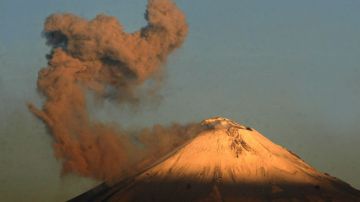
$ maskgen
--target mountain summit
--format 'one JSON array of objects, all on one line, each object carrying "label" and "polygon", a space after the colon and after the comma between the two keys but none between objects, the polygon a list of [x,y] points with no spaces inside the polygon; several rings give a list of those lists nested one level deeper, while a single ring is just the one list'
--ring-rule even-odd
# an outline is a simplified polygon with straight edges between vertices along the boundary
[{"label": "mountain summit", "polygon": [[281,146],[275,144],[255,130],[222,117],[215,117],[201,122],[202,127],[207,128],[193,139],[167,156],[166,158],[145,171],[133,177],[127,179],[114,186],[109,187],[104,184],[72,200],[73,201],[360,201],[360,192],[344,182],[325,173],[319,172],[307,164],[295,154]]}]

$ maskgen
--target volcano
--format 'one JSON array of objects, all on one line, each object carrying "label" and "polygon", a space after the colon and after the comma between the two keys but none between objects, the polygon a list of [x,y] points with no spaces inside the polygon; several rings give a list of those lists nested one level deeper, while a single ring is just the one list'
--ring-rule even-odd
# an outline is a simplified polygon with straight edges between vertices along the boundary
[{"label": "volcano", "polygon": [[201,124],[205,129],[194,138],[172,152],[144,171],[111,186],[103,184],[69,201],[182,201],[360,201],[360,191],[353,188],[348,184],[326,173],[321,173],[306,163],[298,156],[289,150],[274,143],[252,128],[244,126],[226,118],[217,117],[205,120]]}]

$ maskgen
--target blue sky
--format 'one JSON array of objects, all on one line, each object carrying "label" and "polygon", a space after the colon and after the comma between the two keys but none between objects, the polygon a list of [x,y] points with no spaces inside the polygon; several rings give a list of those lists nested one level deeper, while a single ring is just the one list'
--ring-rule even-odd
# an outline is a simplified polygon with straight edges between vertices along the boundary
[{"label": "blue sky", "polygon": [[[120,108],[109,104],[92,109],[98,118],[121,123],[128,127],[158,123],[199,121],[212,116],[224,116],[253,127],[275,142],[292,150],[318,169],[343,179],[360,189],[360,161],[358,157],[360,140],[360,65],[360,2],[356,0],[337,1],[333,0],[303,1],[276,0],[272,1],[248,0],[226,0],[222,1],[208,0],[176,0],[177,4],[186,14],[190,27],[190,32],[184,47],[171,56],[167,65],[166,80],[161,91],[163,97],[160,103],[150,104],[135,112],[125,107]],[[146,4],[146,0],[120,0],[54,1],[36,0],[32,1],[0,0],[0,103],[0,194],[7,200],[62,201],[93,186],[96,182],[74,176],[60,177],[60,164],[53,158],[50,137],[46,134],[44,125],[29,114],[24,104],[30,100],[40,105],[42,99],[36,92],[36,80],[38,70],[46,65],[45,55],[49,49],[41,35],[44,19],[50,14],[56,12],[71,12],[87,18],[92,18],[100,12],[117,17],[129,32],[135,31],[146,23],[143,17]]]}]

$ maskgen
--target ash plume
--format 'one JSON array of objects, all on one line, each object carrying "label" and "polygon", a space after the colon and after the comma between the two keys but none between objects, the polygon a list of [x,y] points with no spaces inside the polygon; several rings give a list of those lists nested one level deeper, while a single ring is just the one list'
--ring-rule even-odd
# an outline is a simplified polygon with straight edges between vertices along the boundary
[{"label": "ash plume", "polygon": [[51,49],[51,53],[47,56],[49,65],[39,71],[37,84],[38,90],[47,99],[41,109],[29,104],[29,110],[45,123],[53,139],[53,145],[56,157],[63,162],[63,173],[72,172],[81,175],[111,182],[134,171],[141,160],[165,153],[192,136],[199,127],[193,124],[182,126],[176,124],[170,127],[156,126],[136,132],[130,132],[115,126],[91,120],[87,110],[86,93],[90,90],[97,98],[113,100],[120,104],[139,104],[144,92],[139,90],[145,81],[156,79],[155,75],[160,73],[168,55],[177,48],[181,46],[188,33],[188,28],[184,14],[169,0],[149,0],[145,16],[148,24],[137,32],[131,33],[125,33],[122,26],[113,16],[99,15],[90,21],[69,13],[59,13],[51,15],[46,19],[44,26],[44,34]]}]

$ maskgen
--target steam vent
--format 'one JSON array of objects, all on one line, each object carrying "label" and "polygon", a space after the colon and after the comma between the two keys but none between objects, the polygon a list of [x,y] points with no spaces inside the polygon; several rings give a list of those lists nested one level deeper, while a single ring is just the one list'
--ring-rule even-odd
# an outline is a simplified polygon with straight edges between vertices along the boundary
[{"label": "steam vent", "polygon": [[299,157],[287,149],[275,144],[255,130],[225,118],[217,117],[200,122],[206,129],[188,142],[168,155],[162,160],[140,174],[126,179],[114,185],[110,186],[103,184],[71,200],[72,201],[136,201],[140,202],[155,201],[220,201],[224,202],[233,201],[360,201],[360,192],[341,180],[324,173],[319,172],[307,164]]}]

